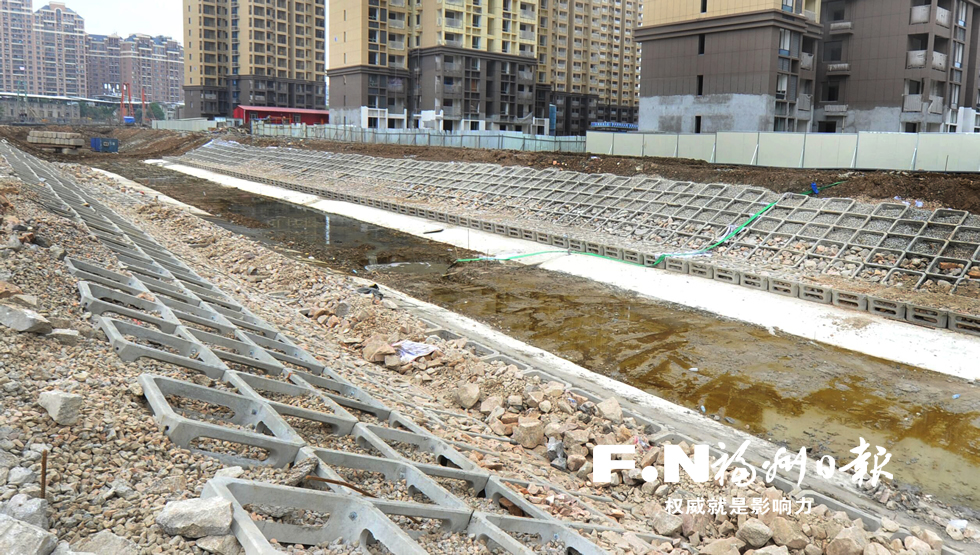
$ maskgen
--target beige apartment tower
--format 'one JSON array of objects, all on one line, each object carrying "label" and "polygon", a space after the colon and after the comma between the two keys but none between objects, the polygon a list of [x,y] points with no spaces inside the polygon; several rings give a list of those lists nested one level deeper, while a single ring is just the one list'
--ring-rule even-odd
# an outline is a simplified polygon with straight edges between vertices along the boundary
[{"label": "beige apartment tower", "polygon": [[183,0],[185,67],[184,77],[185,111],[188,117],[230,117],[235,106],[242,105],[321,109],[325,107],[325,58],[326,0]]},{"label": "beige apartment tower", "polygon": [[85,64],[85,35],[83,18],[60,2],[51,2],[32,13],[32,0],[0,0],[0,90],[7,92],[24,92],[30,94],[85,97],[87,92]]},{"label": "beige apartment tower", "polygon": [[330,89],[332,123],[374,128],[424,128],[445,131],[492,130],[545,134],[552,131],[549,121],[550,105],[556,106],[556,134],[582,134],[591,121],[636,122],[638,55],[631,35],[639,16],[638,0],[335,0],[330,3]]}]

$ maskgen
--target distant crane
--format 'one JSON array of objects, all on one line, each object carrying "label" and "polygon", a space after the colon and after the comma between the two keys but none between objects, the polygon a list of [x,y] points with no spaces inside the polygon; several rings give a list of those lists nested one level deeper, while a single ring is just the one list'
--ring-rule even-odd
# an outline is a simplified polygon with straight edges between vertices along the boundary
[{"label": "distant crane", "polygon": [[145,126],[151,125],[152,119],[152,113],[149,109],[149,106],[146,101],[145,88],[141,88],[141,124]]},{"label": "distant crane", "polygon": [[132,124],[135,120],[133,112],[132,99],[132,91],[130,83],[121,83],[120,108],[120,122],[124,124]]}]

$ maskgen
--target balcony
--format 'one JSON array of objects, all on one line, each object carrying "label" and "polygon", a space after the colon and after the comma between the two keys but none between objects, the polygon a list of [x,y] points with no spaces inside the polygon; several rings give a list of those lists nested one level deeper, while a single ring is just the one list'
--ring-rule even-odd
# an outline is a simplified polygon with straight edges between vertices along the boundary
[{"label": "balcony", "polygon": [[944,71],[947,69],[947,55],[939,52],[933,52],[932,63],[932,67],[937,70]]},{"label": "balcony", "polygon": [[929,112],[933,114],[943,114],[944,97],[933,96],[930,103],[929,108]]},{"label": "balcony", "polygon": [[401,19],[388,19],[388,27],[396,29],[405,29],[405,20]]},{"label": "balcony", "polygon": [[445,27],[450,28],[463,28],[463,22],[461,19],[451,18],[444,18],[442,22]]},{"label": "balcony", "polygon": [[404,41],[390,41],[388,44],[388,50],[405,50],[406,45]]},{"label": "balcony", "polygon": [[536,22],[536,18],[534,10],[520,10],[520,18],[532,22]]},{"label": "balcony", "polygon": [[851,67],[849,63],[841,62],[831,63],[827,64],[827,74],[845,74],[850,73]]},{"label": "balcony", "polygon": [[442,46],[446,46],[450,47],[461,48],[463,47],[463,40],[453,40],[439,39],[438,44]]},{"label": "balcony", "polygon": [[923,50],[917,50],[913,51],[908,51],[907,56],[907,69],[921,68],[925,68],[926,66],[927,51]]},{"label": "balcony", "polygon": [[405,5],[405,0],[389,0],[388,4],[389,4],[390,7],[404,7]]},{"label": "balcony", "polygon": [[529,81],[533,80],[533,72],[529,71],[519,71],[518,73],[518,77],[520,80]]},{"label": "balcony", "polygon": [[395,82],[389,81],[387,85],[387,91],[390,93],[399,93],[404,92],[405,87],[403,82],[399,81]]},{"label": "balcony", "polygon": [[812,96],[807,94],[800,94],[797,101],[797,111],[810,111],[812,106]]},{"label": "balcony", "polygon": [[849,21],[838,21],[830,23],[830,34],[847,34],[853,32],[853,23]]},{"label": "balcony", "polygon": [[936,22],[941,26],[946,28],[950,28],[951,24],[951,12],[948,10],[941,7],[937,7],[936,18]]},{"label": "balcony", "polygon": [[814,22],[818,22],[818,20],[816,12],[808,10],[804,10],[804,15],[807,20]]},{"label": "balcony", "polygon": [[923,109],[923,99],[921,94],[905,94],[903,102],[903,112],[912,112],[921,113]]},{"label": "balcony", "polygon": [[535,36],[534,32],[530,31],[520,31],[519,36],[522,40],[526,40],[531,41],[535,40]]},{"label": "balcony", "polygon": [[437,87],[437,91],[446,94],[460,94],[462,91],[462,83],[457,83],[452,85],[440,84]]},{"label": "balcony", "polygon": [[531,58],[536,58],[535,54],[533,50],[520,50],[518,54],[522,57]]},{"label": "balcony", "polygon": [[446,107],[443,107],[442,110],[443,117],[460,117],[462,112],[461,107],[457,106],[450,106]]},{"label": "balcony", "polygon": [[814,55],[808,53],[802,52],[800,56],[800,66],[801,70],[813,70]]},{"label": "balcony", "polygon": [[824,110],[827,115],[843,115],[847,113],[848,109],[848,105],[836,104],[824,105]]},{"label": "balcony", "polygon": [[911,9],[910,24],[924,24],[930,22],[931,5],[922,5],[920,6],[913,6]]}]

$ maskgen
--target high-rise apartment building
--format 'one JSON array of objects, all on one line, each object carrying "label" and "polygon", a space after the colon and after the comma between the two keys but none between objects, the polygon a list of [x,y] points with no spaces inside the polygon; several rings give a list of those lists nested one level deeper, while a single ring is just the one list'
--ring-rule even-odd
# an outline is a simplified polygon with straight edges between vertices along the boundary
[{"label": "high-rise apartment building", "polygon": [[980,20],[974,17],[979,4],[973,0],[836,0],[817,3],[812,0],[776,0],[763,6],[756,0],[700,0],[700,11],[695,3],[666,0],[648,0],[643,27],[636,32],[643,50],[640,114],[640,130],[670,132],[755,131],[838,132],[980,132],[977,108],[980,104]]},{"label": "high-rise apartment building", "polygon": [[583,134],[592,121],[635,123],[638,87],[639,54],[631,34],[640,18],[639,0],[375,0],[366,1],[336,0],[331,4],[330,61],[332,122],[366,127],[409,128],[419,127],[449,131],[470,130],[496,130],[548,133],[551,106],[555,108],[555,134]]},{"label": "high-rise apartment building", "polygon": [[183,74],[184,70],[183,49],[180,43],[169,37],[136,34],[123,39],[114,35],[88,35],[86,47],[86,68],[88,83],[88,96],[119,96],[122,83],[130,83],[135,101],[143,92],[148,102],[173,103],[183,102]]},{"label": "high-rise apartment building", "polygon": [[85,42],[84,19],[61,2],[51,2],[36,11],[34,15],[35,31],[34,45],[36,52],[35,70],[37,94],[47,95],[86,96],[87,88],[85,61]]},{"label": "high-rise apartment building", "polygon": [[190,117],[231,116],[236,105],[273,106],[317,109],[325,106],[325,0],[184,0],[185,54],[186,58],[184,79],[185,113]]},{"label": "high-rise apartment building", "polygon": [[336,0],[330,3],[330,53],[331,119],[332,123],[379,128],[425,128],[449,131],[470,130],[498,130],[544,132],[547,120],[534,118],[534,85],[536,76],[538,1],[502,0]]},{"label": "high-rise apartment building", "polygon": [[0,0],[0,91],[34,93],[36,89],[35,73],[34,36],[34,19],[31,0]]},{"label": "high-rise apartment building", "polygon": [[640,0],[539,0],[541,9],[538,56],[539,62],[536,97],[538,114],[545,118],[550,104],[556,107],[556,135],[574,135],[584,133],[593,122],[634,124],[637,116],[639,73],[639,50],[632,33],[641,20]]}]

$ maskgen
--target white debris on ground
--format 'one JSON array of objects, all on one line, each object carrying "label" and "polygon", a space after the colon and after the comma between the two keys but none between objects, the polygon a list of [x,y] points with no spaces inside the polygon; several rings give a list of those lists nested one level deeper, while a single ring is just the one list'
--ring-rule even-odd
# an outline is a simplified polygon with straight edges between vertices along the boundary
[{"label": "white debris on ground", "polygon": [[[633,532],[657,534],[669,538],[651,548],[629,533],[581,532],[597,545],[613,553],[673,553],[785,555],[932,555],[948,540],[965,541],[976,549],[980,531],[976,522],[964,522],[885,485],[872,492],[886,514],[921,523],[903,540],[893,534],[899,528],[889,519],[881,531],[866,530],[862,521],[817,505],[809,515],[733,515],[669,514],[665,509],[668,498],[784,498],[784,494],[759,482],[748,485],[644,482],[636,472],[615,472],[609,486],[591,484],[592,455],[595,445],[633,443],[640,446],[639,461],[663,469],[663,445],[654,440],[654,433],[624,414],[617,398],[594,402],[567,390],[563,384],[525,375],[518,367],[483,361],[467,348],[467,339],[449,340],[427,334],[425,324],[395,305],[356,292],[362,283],[285,257],[180,210],[157,204],[128,207],[113,180],[76,166],[69,171],[119,211],[248,308],[279,327],[337,372],[371,392],[377,375],[411,393],[414,406],[392,404],[437,435],[483,449],[467,451],[472,462],[500,476],[527,481],[542,478],[562,490],[532,484],[513,488],[513,495],[564,521],[616,525]],[[11,315],[0,327],[0,485],[0,552],[12,544],[26,554],[73,553],[239,553],[240,547],[229,534],[227,505],[198,499],[207,480],[219,473],[296,486],[311,469],[225,469],[218,461],[177,448],[158,430],[135,378],[146,371],[218,388],[214,380],[145,358],[130,364],[118,359],[79,305],[76,281],[61,263],[64,253],[120,270],[112,255],[79,225],[42,210],[32,192],[11,178],[0,177],[4,248],[0,252],[0,301]],[[433,553],[485,553],[471,538],[426,534],[421,542]],[[436,351],[403,364],[393,344],[404,340],[435,345]],[[359,546],[332,542],[319,547],[277,546],[287,553],[352,553]],[[499,506],[467,498],[482,510],[521,515],[521,507],[505,497]],[[446,428],[427,418],[420,408],[443,411]],[[41,500],[41,459],[47,451],[46,496]],[[58,339],[55,330],[78,331],[77,342]],[[548,544],[535,547],[538,552],[554,552],[561,547]]]}]

